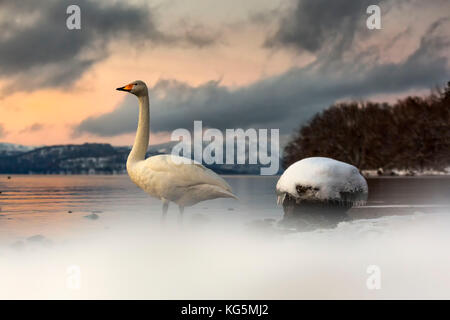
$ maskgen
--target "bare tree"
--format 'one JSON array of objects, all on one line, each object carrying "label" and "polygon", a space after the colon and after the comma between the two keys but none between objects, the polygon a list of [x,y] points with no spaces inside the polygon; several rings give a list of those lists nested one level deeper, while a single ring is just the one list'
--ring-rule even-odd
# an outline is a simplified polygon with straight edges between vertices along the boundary
[{"label": "bare tree", "polygon": [[341,103],[334,105],[313,117],[309,123],[298,130],[285,148],[283,162],[285,167],[303,158],[314,156],[325,156],[350,163],[361,169],[395,168],[400,169],[423,169],[427,168],[442,169],[450,165],[450,81],[444,90],[438,89],[425,97],[408,97],[397,101],[394,105],[369,102],[353,102]]}]

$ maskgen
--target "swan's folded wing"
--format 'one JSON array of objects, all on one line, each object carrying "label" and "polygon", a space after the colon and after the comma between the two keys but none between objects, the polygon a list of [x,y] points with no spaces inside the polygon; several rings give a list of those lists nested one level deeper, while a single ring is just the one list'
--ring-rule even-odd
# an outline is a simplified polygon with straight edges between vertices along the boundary
[{"label": "swan's folded wing", "polygon": [[167,179],[170,179],[170,183],[174,186],[181,187],[188,187],[203,184],[208,184],[220,187],[232,193],[232,189],[227,182],[211,170],[205,167],[196,161],[172,155],[158,155],[146,159],[143,164],[145,168],[151,170],[156,173],[161,173],[166,175]]}]

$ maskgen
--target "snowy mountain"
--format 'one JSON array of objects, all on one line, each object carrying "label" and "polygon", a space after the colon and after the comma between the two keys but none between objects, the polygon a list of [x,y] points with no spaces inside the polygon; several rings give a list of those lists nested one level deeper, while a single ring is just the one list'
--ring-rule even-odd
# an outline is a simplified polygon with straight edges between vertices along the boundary
[{"label": "snowy mountain", "polygon": [[0,143],[0,156],[6,156],[18,154],[30,151],[36,148],[35,146],[26,146],[17,144],[5,143]]}]

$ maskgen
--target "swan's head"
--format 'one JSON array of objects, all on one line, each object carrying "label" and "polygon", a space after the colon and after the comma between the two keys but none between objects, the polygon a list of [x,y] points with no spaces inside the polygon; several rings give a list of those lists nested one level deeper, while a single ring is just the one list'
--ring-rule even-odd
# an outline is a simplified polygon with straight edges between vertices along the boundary
[{"label": "swan's head", "polygon": [[144,82],[140,80],[137,80],[133,82],[122,87],[117,88],[116,90],[129,92],[139,97],[140,96],[144,96],[148,94],[148,90],[146,85],[145,82]]}]

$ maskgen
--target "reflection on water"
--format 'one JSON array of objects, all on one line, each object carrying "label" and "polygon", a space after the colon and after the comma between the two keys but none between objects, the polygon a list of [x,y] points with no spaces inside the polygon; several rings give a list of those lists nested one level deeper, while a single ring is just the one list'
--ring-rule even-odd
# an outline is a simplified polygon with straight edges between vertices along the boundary
[{"label": "reflection on water", "polygon": [[289,206],[289,204],[283,206],[284,212],[284,216],[280,222],[280,226],[292,228],[300,232],[303,231],[308,231],[325,228],[334,228],[341,222],[347,221],[351,220],[348,214],[349,207],[334,205],[335,206],[322,203],[301,203]]}]

